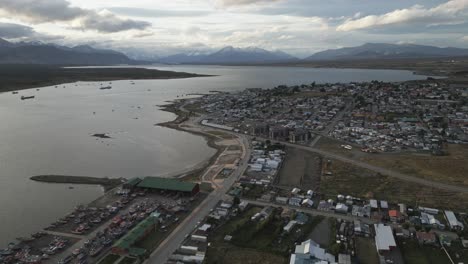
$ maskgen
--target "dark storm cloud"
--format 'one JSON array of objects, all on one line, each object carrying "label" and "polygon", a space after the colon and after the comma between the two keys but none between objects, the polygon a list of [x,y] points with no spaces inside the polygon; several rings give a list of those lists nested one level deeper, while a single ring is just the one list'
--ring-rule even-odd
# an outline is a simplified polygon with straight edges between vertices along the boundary
[{"label": "dark storm cloud", "polygon": [[148,22],[121,18],[109,12],[98,12],[94,10],[90,10],[72,6],[70,2],[66,0],[0,0],[0,9],[4,16],[21,20],[33,23],[42,23],[62,21],[63,22],[72,22],[77,21],[79,26],[74,26],[84,30],[96,30],[100,32],[110,33],[134,29],[141,30],[151,26]]},{"label": "dark storm cloud", "polygon": [[35,32],[33,28],[26,26],[17,24],[9,23],[1,23],[0,21],[0,38],[8,38],[6,39],[16,38],[29,37],[35,34]]}]

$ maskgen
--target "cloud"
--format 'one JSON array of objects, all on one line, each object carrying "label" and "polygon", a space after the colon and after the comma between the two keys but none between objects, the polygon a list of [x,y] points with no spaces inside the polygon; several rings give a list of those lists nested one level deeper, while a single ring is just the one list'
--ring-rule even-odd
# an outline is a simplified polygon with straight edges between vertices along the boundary
[{"label": "cloud", "polygon": [[28,26],[10,23],[1,23],[0,21],[0,38],[4,38],[9,39],[19,38],[33,36],[35,33],[34,29]]},{"label": "cloud", "polygon": [[219,6],[224,7],[238,6],[255,4],[260,3],[269,3],[283,1],[281,0],[214,0],[215,4],[215,5]]},{"label": "cloud", "polygon": [[468,0],[452,0],[431,8],[426,8],[420,5],[415,5],[409,8],[403,9],[399,9],[380,15],[371,15],[355,19],[349,19],[337,27],[337,31],[349,31],[393,25],[410,24],[419,24],[427,26],[441,25],[456,24],[463,23],[467,18]]},{"label": "cloud", "polygon": [[98,12],[94,10],[90,10],[72,6],[70,2],[66,0],[0,0],[0,12],[3,16],[18,19],[32,23],[63,22],[72,23],[75,28],[79,28],[85,30],[94,30],[106,33],[124,31],[132,29],[141,30],[151,26],[148,22],[121,18],[114,14],[108,11],[104,11]]},{"label": "cloud", "polygon": [[139,8],[129,7],[113,7],[108,9],[117,14],[119,14],[136,17],[146,17],[150,18],[155,17],[161,18],[162,17],[194,17],[203,16],[211,14],[211,11],[193,10],[174,10],[152,9]]}]

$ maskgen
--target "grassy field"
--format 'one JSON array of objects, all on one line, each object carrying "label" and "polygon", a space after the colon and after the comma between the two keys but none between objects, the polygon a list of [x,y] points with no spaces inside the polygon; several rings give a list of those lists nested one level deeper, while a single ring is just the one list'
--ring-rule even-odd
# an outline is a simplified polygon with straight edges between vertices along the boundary
[{"label": "grassy field", "polygon": [[114,264],[120,257],[119,255],[109,254],[100,261],[99,264]]},{"label": "grassy field", "polygon": [[399,246],[402,252],[405,263],[410,264],[449,264],[451,263],[449,259],[444,252],[444,251],[437,247],[425,246],[421,246],[414,240],[405,240],[403,241],[399,241]]},{"label": "grassy field", "polygon": [[412,154],[392,155],[385,154],[381,155],[370,155],[362,159],[362,160],[378,166],[389,168],[408,174],[431,180],[457,185],[461,185],[468,186],[468,177],[465,175],[468,170],[468,145],[448,145],[447,148],[449,155],[447,156],[437,156]]},{"label": "grassy field", "polygon": [[321,169],[321,158],[317,155],[310,152],[295,148],[287,148],[286,151],[287,155],[283,165],[279,173],[278,178],[278,185],[299,187],[305,189],[316,189],[320,183]]},{"label": "grassy field", "polygon": [[[468,208],[468,194],[460,193],[456,193],[429,187],[421,186],[415,183],[408,182],[382,175],[347,164],[339,161],[333,160],[329,169],[334,174],[331,176],[323,176],[321,181],[320,192],[325,194],[333,198],[338,194],[350,195],[363,198],[372,198],[388,200],[390,202],[397,202],[406,203],[409,205],[419,205],[457,210],[463,210]],[[452,201],[459,201],[455,203]]]},{"label": "grassy field", "polygon": [[364,264],[372,264],[379,263],[375,244],[374,243],[373,239],[369,238],[357,237],[356,240],[356,247],[357,257],[359,261],[359,263]]},{"label": "grassy field", "polygon": [[136,263],[137,259],[135,258],[129,257],[125,257],[118,263],[121,264],[131,264]]},{"label": "grassy field", "polygon": [[468,171],[468,145],[459,145],[451,144],[447,145],[448,156],[433,156],[428,154],[414,153],[402,153],[396,154],[390,153],[368,154],[362,152],[355,146],[351,151],[340,148],[342,142],[323,137],[319,142],[317,146],[321,149],[352,158],[367,162],[374,165],[401,172],[407,174],[427,179],[451,184],[468,186],[468,177],[466,177],[466,171]]},{"label": "grassy field", "polygon": [[288,258],[265,252],[253,249],[241,248],[229,246],[225,247],[218,247],[214,248],[210,247],[207,252],[207,260],[203,263],[210,264],[285,264],[289,263]]},{"label": "grassy field", "polygon": [[[313,230],[323,219],[322,217],[313,217],[305,225],[297,227],[288,234],[282,234],[285,223],[279,216],[280,211],[276,210],[272,216],[268,219],[260,222],[252,222],[249,218],[262,209],[258,207],[251,207],[248,211],[241,215],[234,217],[230,221],[219,228],[210,238],[211,245],[208,250],[207,255],[207,263],[287,263],[291,252],[296,242],[301,242],[306,239]],[[230,242],[223,241],[226,235],[234,236]],[[233,252],[239,252],[239,254],[233,254]]]}]

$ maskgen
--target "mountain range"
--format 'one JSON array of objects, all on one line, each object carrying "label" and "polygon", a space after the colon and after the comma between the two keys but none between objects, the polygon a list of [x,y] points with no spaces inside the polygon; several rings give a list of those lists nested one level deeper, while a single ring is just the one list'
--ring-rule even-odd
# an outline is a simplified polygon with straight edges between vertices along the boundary
[{"label": "mountain range", "polygon": [[130,64],[142,64],[154,62],[169,64],[206,64],[233,65],[298,63],[322,61],[335,61],[397,59],[418,59],[468,56],[468,49],[446,47],[448,48],[410,44],[368,43],[360,46],[326,50],[314,54],[304,59],[300,59],[281,51],[270,51],[257,47],[237,48],[229,46],[211,53],[203,52],[193,52],[177,54],[161,58],[149,51],[139,51],[135,48],[121,52],[108,49],[98,49],[88,45],[82,45],[70,47],[53,44],[47,44],[40,42],[10,42],[0,38],[0,64],[41,64],[64,65],[107,65]]},{"label": "mountain range", "polygon": [[256,47],[240,48],[236,48],[229,46],[213,53],[200,53],[196,52],[188,53],[183,53],[170,56],[160,59],[159,62],[173,64],[251,64],[274,63],[289,62],[296,61],[299,59],[281,51],[270,51]]},{"label": "mountain range", "polygon": [[39,64],[62,65],[107,65],[130,64],[136,64],[139,62],[129,58],[124,54],[113,50],[97,49],[87,45],[81,45],[73,47],[69,47],[52,44],[47,44],[40,42],[19,42],[15,43],[9,42],[3,39],[0,39],[0,64]]},{"label": "mountain range", "polygon": [[342,60],[360,60],[383,59],[394,59],[417,58],[427,58],[450,57],[468,56],[468,49],[456,48],[449,47],[445,48],[430,46],[411,44],[397,44],[375,43],[369,43],[355,47],[350,47],[338,49],[331,49],[316,53],[311,56],[304,59],[306,61],[319,61]]}]

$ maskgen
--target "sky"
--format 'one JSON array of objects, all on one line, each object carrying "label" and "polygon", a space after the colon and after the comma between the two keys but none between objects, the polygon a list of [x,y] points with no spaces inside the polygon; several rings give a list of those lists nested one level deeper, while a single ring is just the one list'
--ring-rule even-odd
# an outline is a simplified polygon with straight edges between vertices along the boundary
[{"label": "sky", "polygon": [[468,48],[468,0],[274,0],[96,0],[0,0],[0,37],[12,41],[39,41],[71,46],[85,44],[124,51],[128,54],[139,53],[158,56],[163,56],[184,52],[210,52],[226,46],[243,47],[254,46],[270,50],[281,50],[299,57],[305,57],[321,50],[360,45],[366,43],[413,43],[444,47],[448,46]]}]

